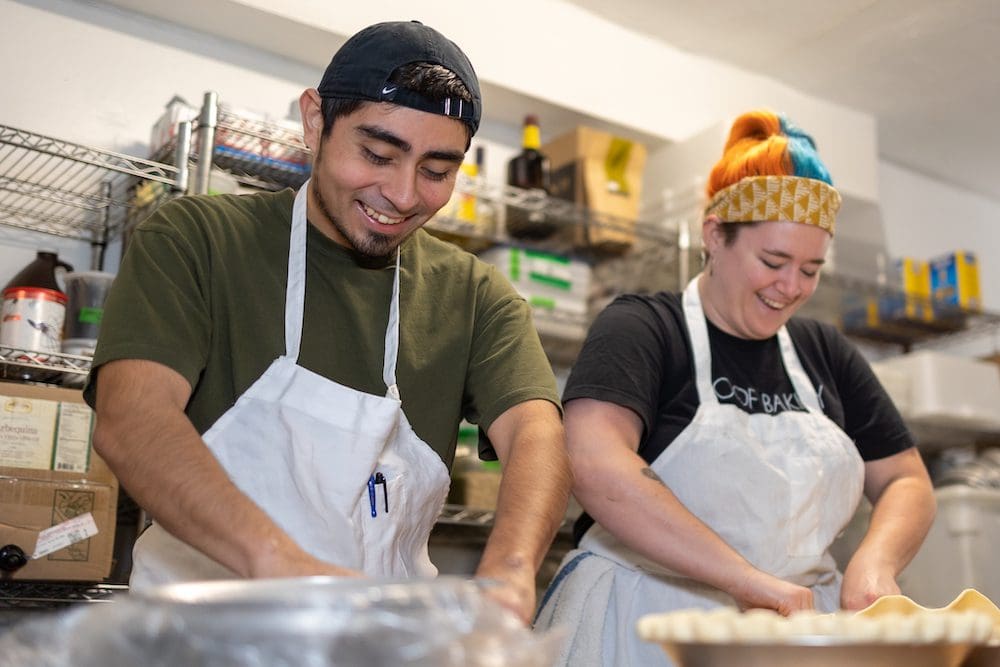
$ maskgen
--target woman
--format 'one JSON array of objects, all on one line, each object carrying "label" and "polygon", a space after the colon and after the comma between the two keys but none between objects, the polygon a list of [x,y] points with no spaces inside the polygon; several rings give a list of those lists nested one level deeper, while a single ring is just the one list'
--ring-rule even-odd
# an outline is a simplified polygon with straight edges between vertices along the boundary
[{"label": "woman", "polygon": [[[936,510],[929,477],[904,423],[862,356],[832,326],[791,316],[813,295],[831,240],[840,199],[810,137],[770,111],[754,111],[735,120],[723,156],[711,173],[702,233],[706,267],[681,293],[618,297],[596,320],[564,390],[565,425],[575,479],[574,493],[586,512],[577,525],[578,548],[568,555],[544,599],[535,627],[565,625],[571,633],[562,659],[569,665],[660,665],[667,659],[659,647],[636,638],[635,621],[645,613],[723,606],[771,608],[785,615],[800,610],[860,609],[882,595],[900,593],[895,578],[919,548]],[[841,577],[827,549],[855,513],[862,491],[874,505],[870,528]]]}]

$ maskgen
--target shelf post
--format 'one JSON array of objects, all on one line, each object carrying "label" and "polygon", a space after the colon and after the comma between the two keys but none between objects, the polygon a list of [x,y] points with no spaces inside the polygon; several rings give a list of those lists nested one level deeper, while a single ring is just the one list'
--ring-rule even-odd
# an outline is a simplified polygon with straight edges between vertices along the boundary
[{"label": "shelf post", "polygon": [[112,184],[111,180],[104,180],[101,185],[102,194],[106,202],[103,209],[101,227],[93,231],[91,242],[91,270],[102,271],[104,267],[105,255],[111,222],[111,207],[115,205],[112,198]]},{"label": "shelf post", "polygon": [[191,137],[191,121],[183,121],[178,124],[174,160],[174,164],[177,168],[177,176],[173,186],[175,190],[183,193],[187,191],[189,182],[190,174],[189,164]]},{"label": "shelf post", "polygon": [[198,160],[195,172],[194,194],[208,194],[214,152],[215,134],[218,118],[218,97],[217,93],[210,91],[204,94],[203,103],[199,119],[198,132]]}]

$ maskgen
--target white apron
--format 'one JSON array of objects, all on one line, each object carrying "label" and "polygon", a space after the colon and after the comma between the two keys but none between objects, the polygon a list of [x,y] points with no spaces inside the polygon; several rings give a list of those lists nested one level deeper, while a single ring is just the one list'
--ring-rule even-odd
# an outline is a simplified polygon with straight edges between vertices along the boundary
[{"label": "white apron", "polygon": [[[337,383],[297,365],[303,323],[306,268],[306,182],[296,195],[291,227],[285,314],[285,351],[202,437],[236,486],[251,498],[307,552],[330,563],[359,570],[373,577],[395,578],[437,575],[428,555],[427,539],[442,508],[450,482],[449,472],[440,457],[414,433],[402,410],[395,377],[399,338],[399,254],[398,249],[384,356],[383,377],[388,390],[384,397],[360,392]],[[177,539],[155,523],[136,540],[130,585],[137,589],[170,582],[238,577],[235,573]]]},{"label": "white apron", "polygon": [[[817,394],[802,366],[785,327],[777,335],[784,367],[806,412],[787,410],[776,415],[746,413],[736,405],[720,404],[713,389],[708,331],[695,278],[683,293],[684,314],[692,345],[699,406],[692,421],[651,465],[679,500],[757,568],[813,590],[817,610],[830,612],[839,608],[840,577],[828,548],[852,517],[863,493],[864,464],[852,440],[822,413]],[[632,551],[597,523],[586,532],[578,548],[567,555],[542,604],[535,627],[568,626],[571,635],[559,664],[584,665],[645,665],[670,663],[660,646],[637,639],[635,621],[644,614],[684,609],[735,606],[735,600],[721,591],[673,573]]]}]

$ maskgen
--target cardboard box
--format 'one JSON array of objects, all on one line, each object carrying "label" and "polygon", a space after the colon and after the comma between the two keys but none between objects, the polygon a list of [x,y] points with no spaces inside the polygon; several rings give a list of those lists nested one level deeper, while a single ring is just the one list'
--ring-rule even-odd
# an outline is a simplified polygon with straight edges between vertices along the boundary
[{"label": "cardboard box", "polygon": [[574,243],[579,246],[595,247],[608,252],[623,252],[634,243],[635,223],[639,213],[643,173],[646,161],[646,148],[641,144],[623,139],[593,128],[580,126],[542,146],[541,150],[550,160],[552,196],[572,201],[597,214],[592,223],[576,226],[574,230]]},{"label": "cardboard box", "polygon": [[534,324],[540,334],[571,340],[581,340],[585,337],[589,323],[588,310],[592,270],[586,262],[561,255],[535,250],[512,247],[497,247],[479,254],[481,259],[496,266],[532,307]]},{"label": "cardboard box", "polygon": [[976,255],[971,252],[957,251],[930,259],[930,269],[931,291],[935,309],[943,314],[959,311],[969,311],[978,312],[981,308],[981,300],[978,261]]},{"label": "cardboard box", "polygon": [[[0,467],[0,546],[17,545],[30,559],[27,564],[3,577],[22,580],[70,580],[97,581],[105,579],[111,573],[117,513],[118,483],[106,464],[92,451],[93,413],[84,403],[80,390],[0,382]],[[34,557],[37,548],[46,544],[55,550]]]},{"label": "cardboard box", "polygon": [[514,247],[496,247],[479,254],[480,259],[497,267],[518,291],[523,294],[546,295],[562,299],[570,296],[585,302],[590,296],[592,269],[586,262],[563,255],[537,250]]},{"label": "cardboard box", "polygon": [[934,316],[931,300],[931,286],[930,267],[929,262],[909,257],[896,259],[893,266],[898,282],[901,287],[901,292],[894,292],[881,298],[879,307],[882,319],[886,321],[906,320],[928,322],[932,321]]}]

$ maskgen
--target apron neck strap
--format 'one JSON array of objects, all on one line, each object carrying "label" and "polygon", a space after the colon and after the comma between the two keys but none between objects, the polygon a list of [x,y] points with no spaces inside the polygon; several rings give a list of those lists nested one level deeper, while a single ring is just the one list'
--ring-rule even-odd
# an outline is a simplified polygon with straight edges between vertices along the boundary
[{"label": "apron neck strap", "polygon": [[690,281],[684,291],[682,297],[685,320],[692,349],[696,384],[700,404],[717,404],[718,400],[713,389],[711,373],[711,353],[706,320],[702,306],[698,289],[699,274]]},{"label": "apron neck strap", "polygon": [[778,331],[778,337],[783,364],[797,394],[802,402],[810,411],[822,413],[818,394],[803,367],[785,326]]},{"label": "apron neck strap", "polygon": [[307,205],[307,194],[310,183],[308,179],[297,192],[292,211],[285,306],[285,356],[297,361],[299,355],[303,323],[306,267]]},{"label": "apron neck strap", "polygon": [[399,304],[400,276],[400,260],[401,252],[398,245],[397,249],[393,285],[393,291],[390,306],[388,325],[385,335],[384,354],[383,377],[389,395],[399,400],[399,393],[396,381],[396,367],[398,354],[400,309]]}]

